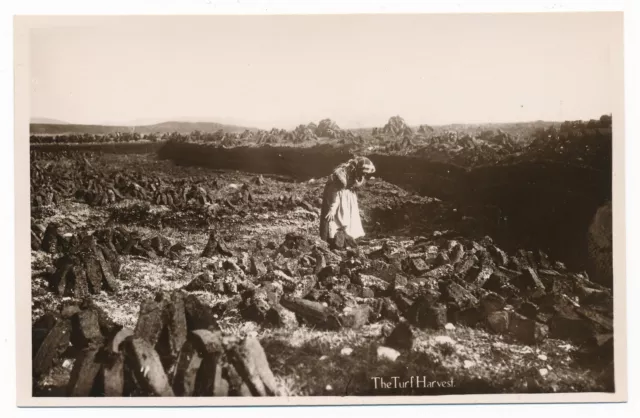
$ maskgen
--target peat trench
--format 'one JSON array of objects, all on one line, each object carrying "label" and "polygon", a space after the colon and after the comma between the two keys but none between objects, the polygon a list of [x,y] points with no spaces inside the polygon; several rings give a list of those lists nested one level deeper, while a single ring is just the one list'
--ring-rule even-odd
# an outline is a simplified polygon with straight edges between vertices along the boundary
[{"label": "peat trench", "polygon": [[[429,162],[417,157],[367,154],[377,168],[376,176],[388,182],[420,194],[456,204],[468,215],[491,220],[484,223],[482,233],[489,235],[506,250],[511,251],[521,248],[538,248],[563,261],[570,267],[594,272],[588,255],[588,230],[598,209],[612,200],[611,173],[557,162],[543,161],[481,167],[467,169],[450,164]],[[319,146],[308,148],[280,147],[238,147],[229,149],[192,144],[167,143],[158,152],[159,156],[181,165],[194,165],[220,169],[286,176],[298,181],[324,177],[336,166],[352,156],[348,148],[340,148]]]}]

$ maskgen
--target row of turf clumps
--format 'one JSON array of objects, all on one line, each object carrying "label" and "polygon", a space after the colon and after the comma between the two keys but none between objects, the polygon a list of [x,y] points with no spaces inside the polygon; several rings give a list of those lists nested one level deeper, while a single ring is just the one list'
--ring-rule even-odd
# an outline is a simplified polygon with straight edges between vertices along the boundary
[{"label": "row of turf clumps", "polygon": [[71,152],[66,155],[69,164],[58,166],[52,161],[56,156],[39,153],[32,153],[36,158],[31,164],[31,206],[34,208],[58,204],[65,199],[73,199],[94,206],[103,206],[129,199],[136,199],[174,207],[183,207],[189,204],[209,204],[219,198],[217,191],[219,186],[216,181],[210,181],[204,178],[174,179],[138,172],[127,172],[115,171],[107,173],[94,167],[90,160],[95,157],[77,152]]},{"label": "row of turf clumps", "polygon": [[[197,223],[204,221],[204,226],[231,215],[248,215],[272,211],[301,209],[317,214],[322,201],[301,196],[282,194],[261,199],[255,197],[273,190],[269,181],[260,175],[242,184],[224,184],[218,177],[204,176],[192,176],[182,179],[142,172],[127,172],[104,170],[92,156],[77,152],[66,154],[66,164],[57,164],[52,161],[54,155],[34,153],[35,157],[31,164],[31,201],[32,215],[38,217],[64,202],[77,202],[96,207],[107,207],[112,220],[117,223],[139,222],[143,224],[156,223],[161,219],[171,222],[178,218],[186,216],[192,224],[195,220],[189,215],[196,215]],[[155,205],[171,209],[171,213],[157,213],[151,208]]]},{"label": "row of turf clumps", "polygon": [[73,364],[65,395],[72,397],[105,396],[119,397],[126,396],[279,396],[282,392],[271,370],[263,348],[255,337],[226,335],[221,332],[209,307],[205,306],[194,296],[178,291],[171,293],[160,293],[142,302],[138,322],[134,329],[124,328],[110,321],[104,312],[89,299],[65,305],[57,312],[51,312],[38,319],[33,326],[33,377],[35,382],[65,360],[72,359]]},{"label": "row of turf clumps", "polygon": [[176,259],[186,250],[186,246],[180,242],[172,244],[170,240],[159,234],[144,238],[138,230],[130,230],[124,226],[106,227],[90,233],[83,231],[74,234],[62,232],[64,226],[54,222],[49,223],[46,228],[34,221],[31,232],[31,246],[33,251],[42,251],[50,254],[54,257],[48,276],[51,289],[60,296],[73,296],[79,299],[103,291],[110,292],[117,292],[119,288],[118,282],[122,264],[120,257],[126,255],[141,257],[152,260],[160,257]]}]

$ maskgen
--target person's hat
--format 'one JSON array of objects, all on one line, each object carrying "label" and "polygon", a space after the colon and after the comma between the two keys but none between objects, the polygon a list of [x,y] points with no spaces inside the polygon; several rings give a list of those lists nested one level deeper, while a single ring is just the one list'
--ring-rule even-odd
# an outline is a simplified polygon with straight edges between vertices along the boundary
[{"label": "person's hat", "polygon": [[364,157],[356,157],[355,161],[357,169],[366,174],[371,174],[375,172],[376,171],[375,167],[371,161],[368,158]]}]

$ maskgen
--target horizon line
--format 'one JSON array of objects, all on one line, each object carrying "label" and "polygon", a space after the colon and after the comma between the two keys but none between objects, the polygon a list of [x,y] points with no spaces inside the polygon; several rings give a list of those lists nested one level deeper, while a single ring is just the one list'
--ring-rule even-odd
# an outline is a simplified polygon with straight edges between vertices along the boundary
[{"label": "horizon line", "polygon": [[[273,124],[270,128],[256,126],[249,123],[199,120],[193,118],[189,118],[195,120],[181,120],[180,118],[172,119],[170,118],[153,123],[138,124],[116,123],[79,123],[66,121],[55,118],[37,116],[30,118],[30,124],[53,125],[99,126],[112,127],[124,127],[128,128],[143,127],[148,127],[168,123],[216,124],[234,126],[242,128],[266,130],[275,129],[286,129]],[[583,121],[596,120],[605,115],[612,116],[611,112],[600,115],[596,118],[569,119],[559,120],[547,120],[543,119],[527,120],[499,121],[489,121],[481,122],[477,121],[463,122],[453,122],[432,124],[428,123],[411,124],[407,123],[408,126],[414,126],[418,127],[424,125],[434,127],[438,127],[454,125],[490,125],[509,124],[532,123],[540,122],[551,123],[561,123],[569,121]],[[348,130],[354,130],[380,128],[386,125],[388,121],[378,126],[347,127],[343,127],[338,123],[339,129]],[[306,125],[320,122],[311,121],[304,123],[290,124],[292,130],[301,125]],[[49,119],[53,122],[32,122],[33,119]],[[336,119],[328,118],[323,118],[319,120],[328,119],[336,123]],[[395,115],[390,117],[394,117],[400,115]]]}]

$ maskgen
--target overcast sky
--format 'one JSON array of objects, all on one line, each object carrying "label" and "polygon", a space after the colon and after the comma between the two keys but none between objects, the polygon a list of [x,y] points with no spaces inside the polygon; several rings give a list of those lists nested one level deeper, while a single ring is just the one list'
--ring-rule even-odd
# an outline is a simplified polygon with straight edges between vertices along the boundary
[{"label": "overcast sky", "polygon": [[75,22],[31,31],[31,115],[76,123],[121,124],[183,119],[232,122],[263,128],[288,127],[329,117],[345,128],[383,126],[390,116],[400,115],[411,125],[581,119],[596,118],[612,110],[611,47],[620,41],[620,14],[576,14],[360,16],[332,16],[116,18],[80,18]]}]

